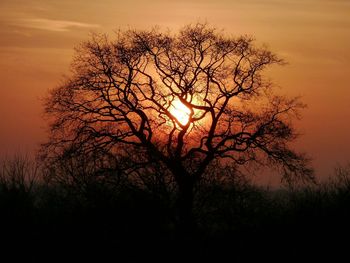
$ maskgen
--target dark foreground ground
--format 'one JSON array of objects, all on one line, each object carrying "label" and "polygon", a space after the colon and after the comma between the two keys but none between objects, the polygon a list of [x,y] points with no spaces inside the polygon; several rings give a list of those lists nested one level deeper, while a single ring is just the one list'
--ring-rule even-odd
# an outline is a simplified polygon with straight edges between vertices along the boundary
[{"label": "dark foreground ground", "polygon": [[37,186],[29,192],[24,189],[1,186],[0,203],[1,254],[4,258],[9,257],[11,262],[24,259],[49,262],[53,261],[104,262],[141,262],[147,260],[162,262],[187,262],[191,260],[195,262],[207,261],[216,262],[248,262],[252,260],[268,262],[299,262],[321,260],[332,262],[341,262],[340,257],[348,257],[350,242],[350,192],[346,185],[332,185],[316,187],[295,191],[286,190],[270,191],[250,186],[242,188],[216,187],[205,189],[206,197],[199,195],[195,213],[197,228],[187,235],[179,234],[176,229],[172,210],[167,202],[145,191],[132,189],[110,192],[105,189],[94,190],[83,194],[66,191],[58,187]]}]

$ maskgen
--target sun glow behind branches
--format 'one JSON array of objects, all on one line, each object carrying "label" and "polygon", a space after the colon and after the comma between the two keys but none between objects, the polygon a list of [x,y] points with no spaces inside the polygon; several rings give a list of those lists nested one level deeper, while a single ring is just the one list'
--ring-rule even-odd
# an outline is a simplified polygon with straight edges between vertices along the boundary
[{"label": "sun glow behind branches", "polygon": [[189,108],[184,105],[180,100],[176,98],[176,99],[173,100],[169,108],[169,112],[183,125],[185,125],[188,123],[189,119],[190,112],[191,112]]}]

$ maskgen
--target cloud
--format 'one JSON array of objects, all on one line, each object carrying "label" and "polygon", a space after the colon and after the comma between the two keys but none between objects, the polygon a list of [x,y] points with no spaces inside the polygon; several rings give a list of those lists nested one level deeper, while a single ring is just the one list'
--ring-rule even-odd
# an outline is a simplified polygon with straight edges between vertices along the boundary
[{"label": "cloud", "polygon": [[96,24],[91,24],[73,21],[60,20],[56,20],[39,18],[34,18],[36,19],[24,19],[16,21],[15,21],[11,24],[13,24],[17,26],[28,28],[44,30],[58,32],[64,32],[69,31],[73,28],[96,28],[100,26]]}]

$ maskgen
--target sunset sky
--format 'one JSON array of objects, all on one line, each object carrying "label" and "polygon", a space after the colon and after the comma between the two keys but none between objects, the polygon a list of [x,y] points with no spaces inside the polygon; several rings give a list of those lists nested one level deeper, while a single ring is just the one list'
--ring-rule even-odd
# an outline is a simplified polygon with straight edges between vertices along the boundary
[{"label": "sunset sky", "polygon": [[303,135],[295,144],[296,148],[306,152],[313,158],[313,164],[318,175],[324,178],[332,173],[334,166],[350,162],[350,1],[346,0],[156,0],[143,1],[139,0],[120,1],[116,0],[59,0],[1,0],[0,9],[0,157],[18,152],[34,153],[39,143],[46,140],[46,123],[43,119],[41,98],[46,94],[48,89],[56,87],[65,74],[69,74],[69,65],[74,53],[74,47],[89,37],[89,32],[103,32],[112,35],[114,30],[131,28],[144,29],[157,25],[164,29],[176,30],[190,22],[207,21],[209,24],[225,30],[226,34],[235,35],[247,34],[255,37],[257,44],[265,44],[289,63],[287,66],[272,68],[269,75],[282,92],[291,96],[302,96],[303,100],[309,107],[303,111],[303,119],[295,124]]}]

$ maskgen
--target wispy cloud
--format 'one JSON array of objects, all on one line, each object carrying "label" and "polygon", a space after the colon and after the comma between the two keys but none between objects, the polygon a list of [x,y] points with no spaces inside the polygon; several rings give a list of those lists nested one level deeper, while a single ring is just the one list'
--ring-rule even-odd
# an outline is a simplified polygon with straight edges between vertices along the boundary
[{"label": "wispy cloud", "polygon": [[63,32],[72,30],[74,28],[96,28],[100,26],[96,24],[91,24],[73,21],[61,20],[56,20],[40,18],[34,18],[32,19],[23,19],[15,21],[14,20],[11,24],[22,27],[51,31],[59,32]]}]

